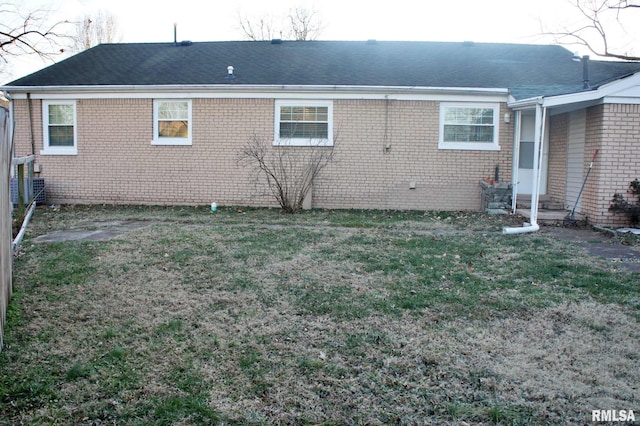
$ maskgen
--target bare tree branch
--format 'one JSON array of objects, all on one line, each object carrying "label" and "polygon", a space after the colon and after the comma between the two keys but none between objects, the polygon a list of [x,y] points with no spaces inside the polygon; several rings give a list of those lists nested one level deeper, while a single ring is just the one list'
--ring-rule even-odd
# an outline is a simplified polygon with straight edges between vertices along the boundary
[{"label": "bare tree branch", "polygon": [[297,6],[289,15],[289,19],[291,24],[291,29],[295,40],[316,40],[319,36],[323,28],[322,22],[318,16],[318,12],[315,10],[308,10]]},{"label": "bare tree branch", "polygon": [[[261,40],[271,40],[275,38],[299,40],[315,40],[320,36],[323,26],[318,13],[315,9],[309,10],[302,7],[298,7],[291,10],[289,14],[286,18],[266,14],[259,17],[247,17],[238,12],[238,20],[240,30],[247,39],[256,41]],[[280,20],[280,24],[276,23]]]},{"label": "bare tree branch", "polygon": [[332,146],[315,145],[302,147],[288,146],[272,146],[271,138],[261,138],[254,134],[241,149],[238,155],[238,165],[242,167],[249,167],[257,187],[263,179],[269,192],[277,201],[285,213],[298,213],[302,208],[305,199],[310,192],[314,183],[324,168],[334,161],[334,148],[338,138],[334,135],[334,142]]},{"label": "bare tree branch", "polygon": [[244,34],[244,36],[250,40],[256,41],[263,40],[270,40],[277,37],[276,36],[273,24],[268,16],[260,18],[255,22],[248,18],[243,18],[242,16],[238,15],[241,30]]},{"label": "bare tree branch", "polygon": [[107,11],[101,10],[94,15],[86,15],[77,22],[75,26],[75,34],[72,36],[74,43],[73,51],[79,52],[85,50],[102,43],[112,43],[120,40],[120,35],[117,20],[114,15]]},{"label": "bare tree branch", "polygon": [[621,20],[621,12],[626,11],[635,13],[640,7],[640,3],[634,3],[627,0],[575,0],[573,3],[583,23],[573,28],[567,27],[557,31],[543,31],[542,34],[553,36],[558,44],[571,45],[575,44],[583,46],[598,56],[634,61],[640,61],[640,56],[623,52],[611,47],[609,37],[613,29],[610,17],[614,17],[618,27],[624,30],[624,26]]},{"label": "bare tree branch", "polygon": [[7,2],[0,4],[0,57],[7,63],[7,58],[23,55],[35,54],[47,59],[64,52],[65,41],[69,38],[64,34],[64,28],[68,21],[59,21],[52,24],[49,18],[51,12],[43,9],[34,10],[24,14],[17,4]]}]

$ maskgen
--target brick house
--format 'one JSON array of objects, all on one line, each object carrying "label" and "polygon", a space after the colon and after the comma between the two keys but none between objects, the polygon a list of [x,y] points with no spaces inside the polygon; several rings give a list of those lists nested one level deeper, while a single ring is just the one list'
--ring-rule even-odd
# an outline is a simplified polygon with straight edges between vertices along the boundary
[{"label": "brick house", "polygon": [[571,208],[595,148],[601,152],[577,209],[593,223],[604,225],[623,224],[624,218],[611,215],[607,208],[614,192],[624,192],[631,180],[640,175],[640,63],[576,60],[571,53],[560,46],[473,43],[293,41],[267,42],[231,42],[116,44],[100,45],[2,87],[11,101],[11,111],[15,124],[16,155],[36,154],[36,169],[46,181],[48,201],[68,203],[207,204],[214,201],[221,205],[274,205],[274,201],[250,180],[249,172],[236,163],[239,150],[253,135],[271,140],[275,150],[285,143],[303,151],[310,143],[335,144],[336,162],[329,165],[313,187],[313,207],[442,210],[479,210],[481,205],[479,181],[499,175],[500,181],[513,184],[513,196],[544,197]]}]

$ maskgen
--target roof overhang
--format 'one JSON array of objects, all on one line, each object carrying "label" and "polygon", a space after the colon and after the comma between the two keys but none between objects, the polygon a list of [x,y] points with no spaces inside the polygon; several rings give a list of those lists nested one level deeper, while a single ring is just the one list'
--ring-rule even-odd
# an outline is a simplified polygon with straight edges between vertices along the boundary
[{"label": "roof overhang", "polygon": [[505,102],[508,100],[509,92],[508,88],[439,87],[403,86],[353,86],[331,85],[249,85],[219,84],[217,85],[163,85],[75,86],[4,86],[0,88],[13,99],[25,99],[28,93],[32,99],[77,98],[147,98],[160,96],[169,97],[212,98],[277,98],[284,97],[291,98],[312,96],[317,98],[346,99],[428,99],[469,97],[475,99],[479,97]]},{"label": "roof overhang", "polygon": [[596,105],[609,103],[626,104],[640,104],[640,72],[601,86],[596,89],[561,95],[544,97],[536,97],[510,102],[507,105],[514,110],[530,109],[539,104],[555,113],[567,112]]}]

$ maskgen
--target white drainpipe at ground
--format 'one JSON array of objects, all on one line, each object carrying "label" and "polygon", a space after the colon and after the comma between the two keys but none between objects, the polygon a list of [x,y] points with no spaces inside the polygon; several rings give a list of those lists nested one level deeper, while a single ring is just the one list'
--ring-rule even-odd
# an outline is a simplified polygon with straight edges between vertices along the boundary
[{"label": "white drainpipe at ground", "polygon": [[503,234],[519,234],[539,231],[540,227],[537,223],[540,183],[541,179],[541,173],[542,155],[544,144],[544,137],[546,121],[546,117],[547,109],[542,107],[541,103],[536,104],[536,121],[534,143],[534,152],[533,177],[531,197],[531,206],[529,223],[525,223],[522,227],[503,227]]}]

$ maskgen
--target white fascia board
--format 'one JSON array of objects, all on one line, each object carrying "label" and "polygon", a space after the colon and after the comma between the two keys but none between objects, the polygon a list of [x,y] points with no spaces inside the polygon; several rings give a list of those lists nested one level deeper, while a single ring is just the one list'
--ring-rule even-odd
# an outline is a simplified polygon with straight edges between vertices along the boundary
[{"label": "white fascia board", "polygon": [[621,104],[636,105],[640,104],[640,97],[613,96],[609,96],[611,97],[605,97],[603,101],[603,103],[608,104]]},{"label": "white fascia board", "polygon": [[613,103],[636,104],[640,103],[640,71],[628,77],[620,79],[604,85],[595,90],[591,90],[562,95],[543,97],[536,97],[508,102],[508,107],[515,110],[534,108],[536,104],[542,104],[543,107],[550,108],[572,104],[586,104],[595,105],[601,103]]},{"label": "white fascia board", "polygon": [[545,97],[543,101],[543,106],[549,108],[571,104],[580,103],[586,103],[595,101],[602,98],[602,96],[599,92],[599,90],[590,90],[592,91],[580,92],[571,94],[554,96],[549,97]]},{"label": "white fascia board", "polygon": [[604,97],[603,102],[605,103],[628,104],[640,104],[640,81],[637,85],[620,90],[609,94]]},{"label": "white fascia board", "polygon": [[290,85],[168,85],[164,86],[89,86],[33,87],[21,86],[17,87],[7,86],[0,88],[10,94],[15,99],[25,99],[29,92],[32,99],[76,99],[119,98],[141,99],[154,98],[262,98],[289,99],[303,98],[324,99],[377,99],[412,100],[464,100],[502,102],[508,101],[508,89],[500,88],[462,88],[430,87],[378,86],[312,86]]},{"label": "white fascia board", "polygon": [[510,109],[515,110],[534,109],[538,105],[543,103],[544,97],[534,97],[520,100],[516,100],[508,103],[507,105]]},{"label": "white fascia board", "polygon": [[[595,90],[574,93],[570,94],[546,97],[544,100],[544,107],[552,107],[575,103],[599,101],[596,103],[615,103],[610,101],[617,98],[629,97],[630,98],[640,96],[636,88],[640,85],[640,71],[628,77],[620,79],[604,85]],[[616,94],[622,95],[616,97]]]}]

